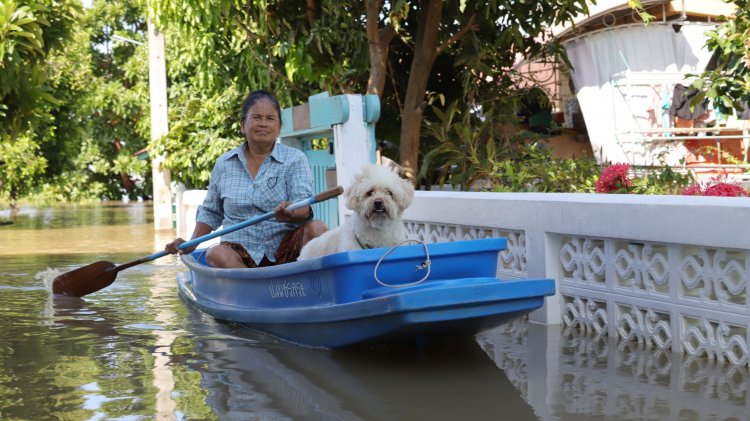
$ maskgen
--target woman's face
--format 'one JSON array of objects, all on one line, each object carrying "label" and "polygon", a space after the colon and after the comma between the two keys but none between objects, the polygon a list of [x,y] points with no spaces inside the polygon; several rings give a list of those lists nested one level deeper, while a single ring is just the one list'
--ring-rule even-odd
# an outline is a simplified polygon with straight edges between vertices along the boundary
[{"label": "woman's face", "polygon": [[245,120],[241,122],[241,128],[247,141],[251,143],[273,144],[278,136],[281,128],[280,119],[275,107],[269,100],[259,100],[249,109]]}]

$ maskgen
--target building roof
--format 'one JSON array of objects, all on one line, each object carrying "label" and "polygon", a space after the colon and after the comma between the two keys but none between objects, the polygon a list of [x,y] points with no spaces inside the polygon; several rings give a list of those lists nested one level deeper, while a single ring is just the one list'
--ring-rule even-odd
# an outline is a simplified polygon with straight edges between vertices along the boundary
[{"label": "building roof", "polygon": [[[559,38],[567,38],[591,30],[631,23],[643,22],[641,18],[629,5],[628,0],[597,0],[595,5],[589,4],[589,13],[580,15],[573,19],[573,24],[569,23],[551,28],[553,35]],[[658,20],[669,21],[677,21],[690,19],[705,20],[714,20],[720,16],[727,16],[733,14],[736,9],[735,5],[719,0],[642,0],[641,2],[646,10]]]}]

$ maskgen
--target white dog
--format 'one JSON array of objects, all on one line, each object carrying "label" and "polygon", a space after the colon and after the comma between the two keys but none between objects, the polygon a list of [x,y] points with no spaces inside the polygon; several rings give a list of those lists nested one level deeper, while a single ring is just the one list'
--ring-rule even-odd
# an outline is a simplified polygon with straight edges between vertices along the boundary
[{"label": "white dog", "polygon": [[308,259],[342,251],[393,246],[406,239],[405,229],[401,220],[402,212],[411,205],[414,194],[413,184],[387,168],[375,165],[366,165],[359,174],[355,175],[354,180],[345,193],[346,206],[355,213],[342,225],[310,241],[301,250],[300,259]]}]

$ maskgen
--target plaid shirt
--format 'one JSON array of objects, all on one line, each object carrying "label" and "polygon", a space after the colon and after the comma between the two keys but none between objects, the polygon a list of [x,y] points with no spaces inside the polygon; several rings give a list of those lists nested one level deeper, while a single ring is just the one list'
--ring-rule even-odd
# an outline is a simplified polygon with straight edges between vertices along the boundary
[{"label": "plaid shirt", "polygon": [[[207,195],[198,211],[196,221],[207,224],[214,230],[223,225],[225,228],[272,211],[282,201],[295,202],[312,197],[312,172],[303,151],[277,143],[269,157],[264,160],[255,178],[251,177],[247,168],[244,153],[247,143],[243,141],[242,145],[224,154],[218,159],[212,171]],[[270,261],[276,261],[276,253],[284,235],[300,226],[302,224],[280,223],[273,218],[224,235],[220,240],[235,242],[244,246],[255,262],[259,264],[265,254]]]}]

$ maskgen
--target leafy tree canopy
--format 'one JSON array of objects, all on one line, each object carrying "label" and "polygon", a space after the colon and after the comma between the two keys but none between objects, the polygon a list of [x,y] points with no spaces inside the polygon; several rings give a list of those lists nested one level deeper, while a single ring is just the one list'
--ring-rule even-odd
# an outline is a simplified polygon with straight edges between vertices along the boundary
[{"label": "leafy tree canopy", "polygon": [[[333,94],[370,92],[380,95],[383,113],[378,126],[378,137],[400,145],[400,150],[385,151],[416,173],[420,148],[422,119],[432,114],[428,105],[438,99],[444,104],[460,99],[468,109],[479,105],[490,108],[499,103],[508,102],[512,68],[519,55],[557,56],[562,50],[543,34],[548,25],[561,23],[588,9],[584,0],[507,1],[348,1],[326,2],[321,1],[261,0],[249,2],[193,0],[151,0],[149,4],[155,22],[167,31],[170,80],[170,122],[181,127],[152,149],[167,156],[166,165],[173,169],[175,178],[196,186],[205,183],[209,169],[195,158],[207,151],[210,163],[220,152],[217,147],[239,141],[237,126],[239,98],[251,89],[264,88],[275,92],[284,106],[296,105],[316,93],[327,90]],[[216,112],[229,117],[224,127],[207,125],[194,104],[204,104]],[[236,95],[237,102],[232,104],[231,95]]]},{"label": "leafy tree canopy", "polygon": [[0,0],[0,99],[0,169],[0,190],[8,193],[13,206],[18,196],[26,190],[33,179],[46,168],[46,159],[38,155],[40,137],[36,130],[53,119],[51,110],[59,103],[48,80],[47,66],[44,61],[68,39],[80,9],[78,3],[73,1],[31,0]]},{"label": "leafy tree canopy", "polygon": [[[144,177],[148,169],[146,161],[138,161],[132,153],[146,146],[149,123],[147,116],[148,99],[146,47],[116,41],[114,35],[144,41],[145,13],[138,5],[123,1],[94,1],[91,8],[82,9],[79,1],[24,0],[0,2],[5,24],[0,40],[3,62],[0,72],[2,103],[0,163],[3,167],[0,191],[8,194],[12,204],[23,193],[55,201],[118,198],[123,194],[141,195],[150,190]],[[23,166],[23,171],[10,171]]]},{"label": "leafy tree canopy", "polygon": [[707,31],[708,39],[706,45],[714,54],[710,62],[709,67],[693,85],[701,90],[701,94],[695,96],[691,103],[691,107],[707,98],[712,100],[714,107],[725,115],[730,115],[735,111],[742,112],[750,103],[750,2],[746,0],[723,0],[737,5],[737,10],[733,16],[723,18],[721,23],[713,30]]}]

